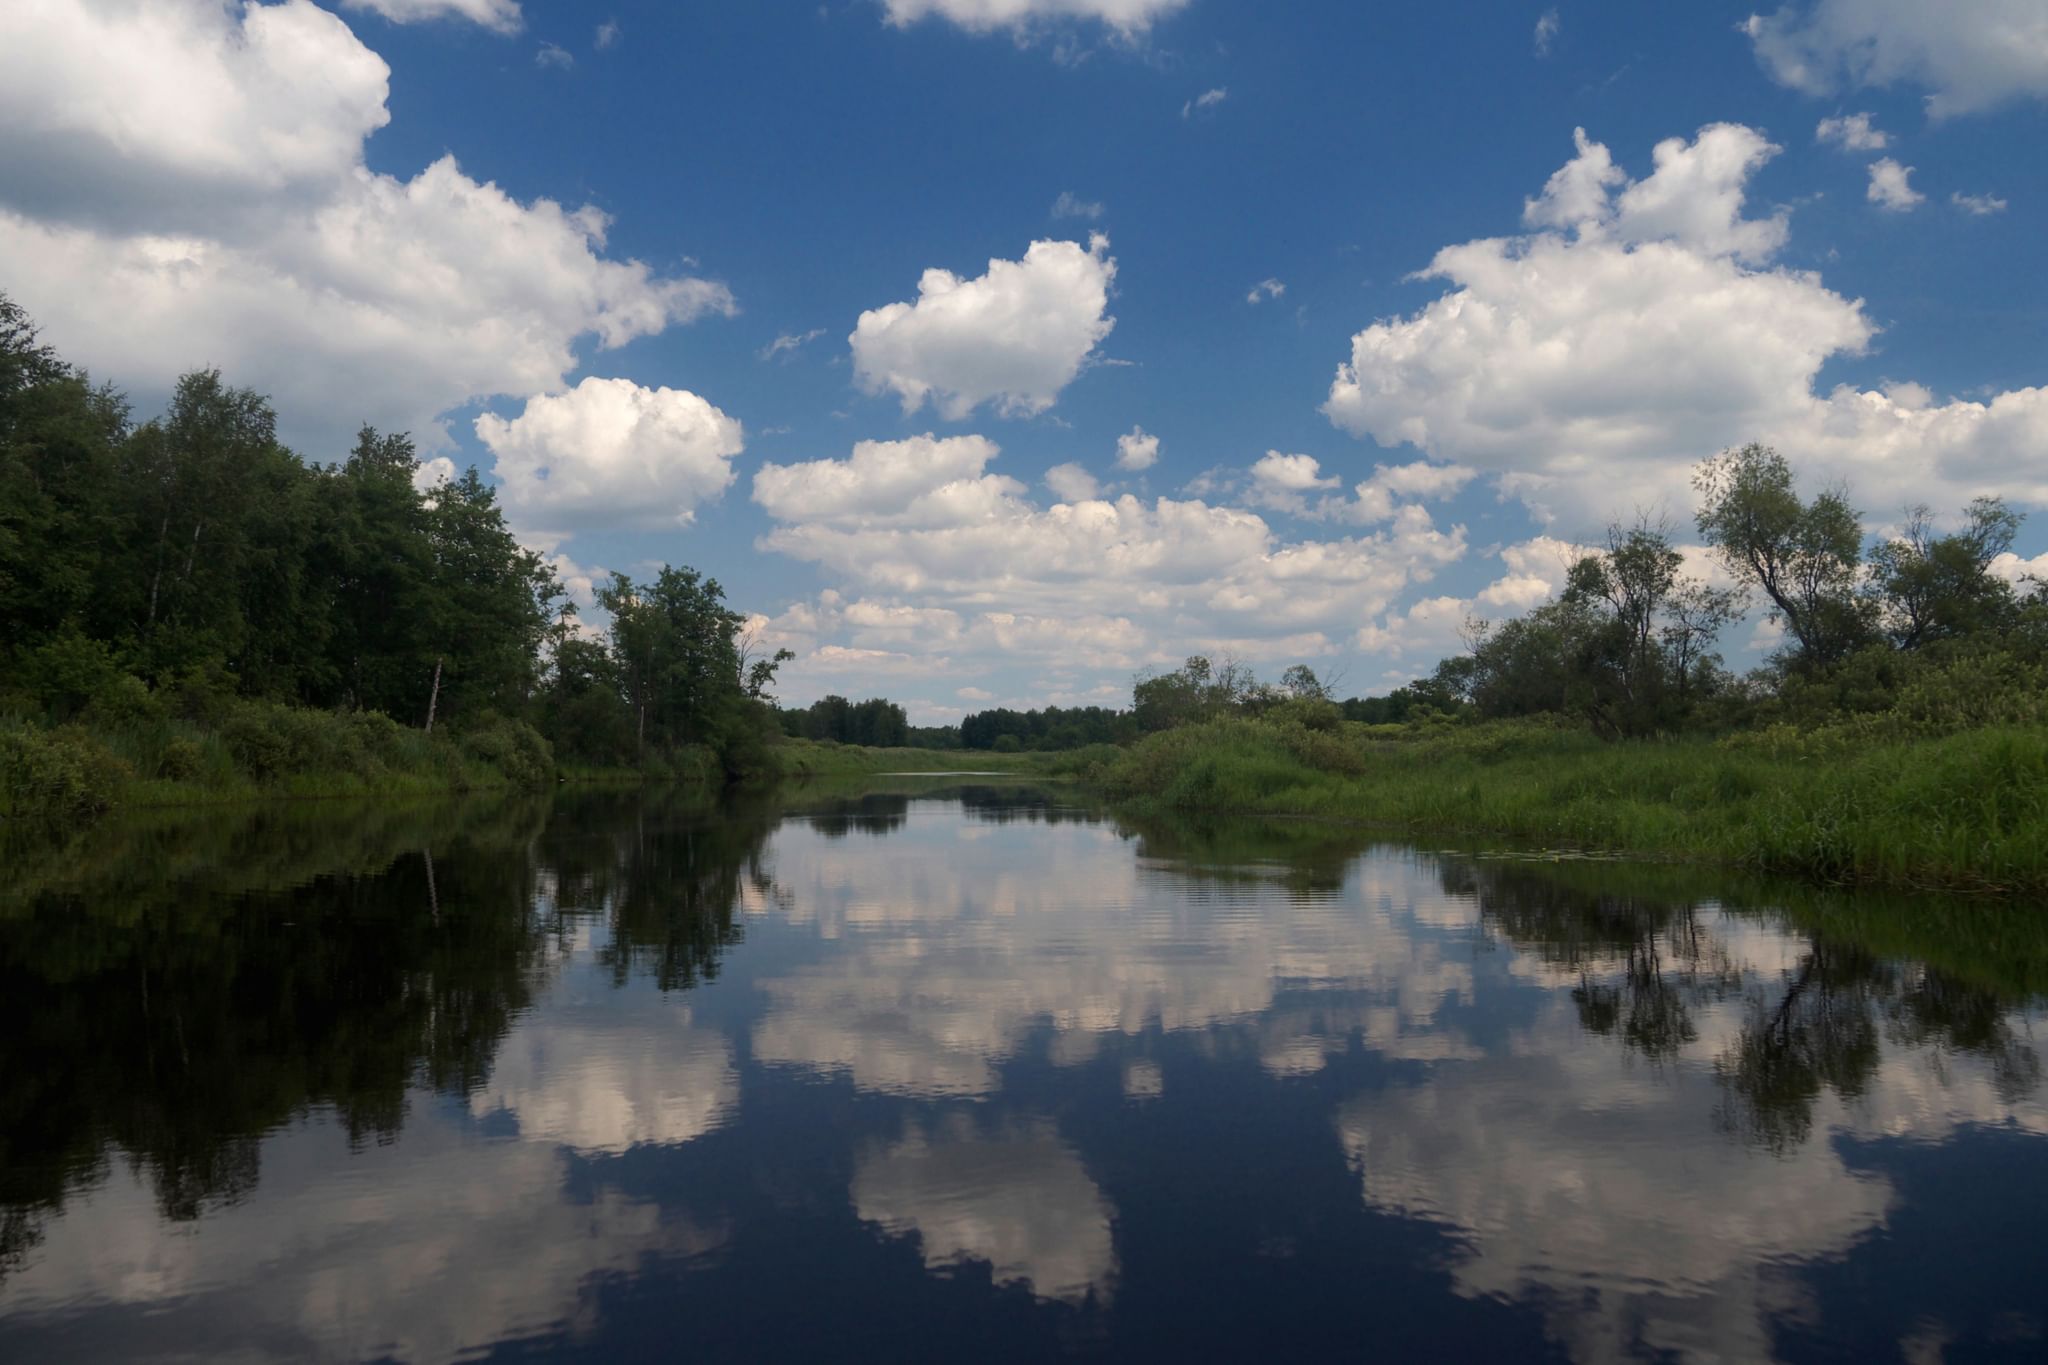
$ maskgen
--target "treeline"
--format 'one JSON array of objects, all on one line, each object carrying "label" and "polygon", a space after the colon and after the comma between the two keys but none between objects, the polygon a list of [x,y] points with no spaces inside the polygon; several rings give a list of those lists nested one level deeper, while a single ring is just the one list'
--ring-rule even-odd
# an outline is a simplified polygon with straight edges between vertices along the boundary
[{"label": "treeline", "polygon": [[1094,744],[1127,742],[1139,733],[1134,717],[1128,712],[1093,706],[1070,708],[1050,707],[1025,711],[998,708],[966,715],[959,726],[959,746],[971,750],[1005,752],[1072,749]]},{"label": "treeline", "polygon": [[[1981,707],[2002,691],[2038,689],[2048,656],[2048,591],[2037,581],[2018,589],[1993,572],[1994,561],[2010,549],[2023,518],[1996,497],[1978,498],[1962,511],[1957,530],[1939,535],[1927,507],[1908,508],[1900,534],[1865,547],[1861,514],[1838,489],[1801,499],[1788,461],[1770,448],[1752,444],[1706,461],[1697,472],[1697,529],[1733,585],[1718,588],[1687,572],[1666,528],[1642,522],[1610,529],[1607,547],[1572,564],[1562,593],[1527,616],[1497,625],[1467,621],[1467,652],[1444,660],[1429,677],[1385,700],[1392,706],[1488,718],[1559,714],[1580,718],[1601,735],[1622,738],[1889,710],[1934,669],[1951,678],[1964,665],[1982,681],[1975,697],[1947,697],[1947,705]],[[1763,666],[1739,677],[1726,668],[1717,647],[1722,633],[1752,606],[1761,606],[1784,640]]]},{"label": "treeline", "polygon": [[[614,621],[604,641],[585,636],[550,565],[519,544],[475,469],[423,491],[411,438],[363,427],[350,451],[332,463],[304,460],[281,444],[268,400],[207,370],[184,376],[163,415],[137,423],[125,398],[41,345],[29,317],[0,294],[0,716],[8,777],[0,811],[36,805],[40,783],[61,782],[68,768],[103,766],[78,739],[81,731],[108,742],[118,763],[138,780],[265,781],[339,767],[362,779],[390,767],[499,767],[516,752],[522,780],[559,758],[593,764],[633,763],[691,752],[695,765],[736,772],[758,764],[773,719],[759,700],[780,659],[743,666],[737,642],[742,618],[725,606],[721,586],[688,570],[665,569],[648,585],[617,577],[599,595]],[[306,714],[390,718],[400,731],[434,732],[436,754],[389,728],[308,720]]]},{"label": "treeline", "polygon": [[[875,697],[856,703],[836,694],[825,696],[806,708],[782,708],[776,713],[783,735],[822,742],[877,747],[904,747],[911,744],[911,732],[903,706]],[[949,747],[941,744],[917,747]]]}]

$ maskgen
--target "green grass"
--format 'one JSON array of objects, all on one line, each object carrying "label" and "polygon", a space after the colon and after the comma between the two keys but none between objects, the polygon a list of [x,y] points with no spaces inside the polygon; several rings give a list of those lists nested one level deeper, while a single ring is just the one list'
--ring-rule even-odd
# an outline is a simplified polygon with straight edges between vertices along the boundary
[{"label": "green grass", "polygon": [[1877,884],[2005,891],[2048,890],[2048,727],[1997,727],[1820,752],[1693,738],[1614,744],[1539,721],[1411,729],[1346,725],[1323,730],[1241,718],[1157,734],[1088,769],[1086,778],[1113,796],[1173,809],[1314,815],[1411,830],[1481,832],[1580,847],[1724,862],[1836,884]]},{"label": "green grass", "polygon": [[16,822],[61,822],[90,817],[115,807],[191,806],[279,799],[416,796],[435,793],[553,786],[557,772],[547,743],[527,725],[494,718],[459,731],[424,734],[375,713],[335,713],[261,703],[236,703],[208,722],[146,713],[47,730],[22,721],[0,720],[0,818]]},{"label": "green grass", "polygon": [[901,747],[877,748],[789,738],[772,750],[785,777],[799,778],[837,775],[973,771],[1013,773],[1043,773],[1053,755],[1031,753],[1001,754],[985,751],[941,750]]}]

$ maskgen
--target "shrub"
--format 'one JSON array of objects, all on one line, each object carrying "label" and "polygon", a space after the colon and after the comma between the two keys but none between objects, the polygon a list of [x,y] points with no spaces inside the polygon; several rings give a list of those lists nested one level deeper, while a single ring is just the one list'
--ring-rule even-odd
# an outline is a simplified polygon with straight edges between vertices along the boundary
[{"label": "shrub", "polygon": [[0,725],[0,817],[67,819],[96,814],[111,806],[132,774],[110,751],[82,729],[66,726],[49,732],[18,723]]},{"label": "shrub", "polygon": [[459,746],[465,756],[488,767],[511,785],[526,787],[542,786],[554,779],[554,761],[552,751],[546,740],[530,726],[521,722],[488,715],[482,722],[460,735]]},{"label": "shrub", "polygon": [[173,781],[187,781],[199,776],[203,766],[203,751],[199,742],[179,736],[168,741],[160,752],[156,767],[157,777]]}]

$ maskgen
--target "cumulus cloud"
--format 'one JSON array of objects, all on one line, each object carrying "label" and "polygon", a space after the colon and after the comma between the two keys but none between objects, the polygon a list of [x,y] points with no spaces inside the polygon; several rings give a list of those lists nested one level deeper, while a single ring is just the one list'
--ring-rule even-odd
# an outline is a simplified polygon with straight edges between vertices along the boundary
[{"label": "cumulus cloud", "polygon": [[1117,438],[1117,467],[1127,471],[1141,471],[1152,466],[1158,459],[1161,443],[1159,437],[1145,433],[1141,427],[1134,426],[1131,432]]},{"label": "cumulus cloud", "polygon": [[1556,40],[1561,30],[1561,19],[1557,8],[1551,8],[1540,16],[1535,26],[1533,36],[1534,51],[1538,57],[1547,57],[1551,54]]},{"label": "cumulus cloud", "polygon": [[970,32],[981,33],[1003,30],[1022,35],[1052,23],[1081,20],[1099,22],[1126,38],[1144,33],[1152,24],[1184,7],[1188,0],[883,0],[885,19],[899,28],[930,17],[945,19]]},{"label": "cumulus cloud", "polygon": [[544,41],[535,54],[535,65],[544,69],[550,68],[564,70],[573,68],[575,61],[574,56],[566,49],[555,43]]},{"label": "cumulus cloud", "polygon": [[1227,99],[1229,93],[1227,87],[1214,87],[1185,102],[1181,114],[1183,119],[1190,119],[1197,113],[1212,110]]},{"label": "cumulus cloud", "polygon": [[982,476],[983,467],[1000,452],[996,444],[977,434],[940,439],[929,433],[899,441],[860,441],[846,460],[825,459],[794,465],[764,464],[754,477],[753,498],[777,520],[796,523],[843,526],[916,524],[930,520],[930,514],[955,515],[970,501],[989,505],[1022,491],[1019,483],[1000,476]]},{"label": "cumulus cloud", "polygon": [[388,68],[337,17],[302,0],[246,7],[146,3],[115,8],[58,0],[45,5],[0,7],[0,275],[66,355],[149,396],[161,395],[184,368],[208,362],[275,398],[292,440],[337,452],[360,421],[418,431],[430,446],[441,438],[436,415],[477,397],[555,390],[577,363],[575,343],[588,336],[607,349],[709,312],[733,312],[729,291],[704,279],[664,278],[644,264],[604,256],[609,221],[599,210],[517,200],[443,157],[408,180],[371,172],[362,163],[362,140],[387,121]]},{"label": "cumulus cloud", "polygon": [[622,30],[616,19],[607,19],[596,28],[593,38],[593,45],[598,51],[607,50],[615,46],[622,36]]},{"label": "cumulus cloud", "polygon": [[1093,500],[1099,495],[1099,483],[1082,465],[1069,462],[1049,468],[1044,479],[1047,488],[1063,502],[1072,503]]},{"label": "cumulus cloud", "polygon": [[[1378,534],[1287,542],[1254,511],[1190,499],[1104,498],[1064,467],[1047,475],[1062,502],[1036,506],[1021,483],[987,469],[999,451],[982,437],[860,443],[848,459],[762,468],[753,495],[778,524],[759,545],[820,566],[847,589],[795,607],[769,623],[785,643],[804,651],[827,644],[884,651],[943,654],[955,668],[990,667],[1022,657],[1089,670],[1123,670],[1176,660],[1196,648],[1282,663],[1334,651],[1360,618],[1385,611],[1397,596],[1465,554],[1464,529],[1438,527],[1422,506],[1408,505]],[[1269,473],[1331,488],[1339,481],[1277,455]],[[799,687],[811,654],[786,675]]]},{"label": "cumulus cloud", "polygon": [[2011,552],[2005,552],[1995,557],[1990,566],[1992,573],[2019,588],[2027,588],[2037,583],[2048,587],[2048,551],[2027,560]]},{"label": "cumulus cloud", "polygon": [[1716,124],[1692,140],[1660,143],[1655,174],[1632,183],[1601,145],[1580,136],[1577,156],[1523,210],[1532,235],[1464,243],[1441,250],[1423,275],[1448,282],[1448,292],[1413,315],[1382,320],[1356,334],[1323,408],[1334,424],[1386,446],[1403,444],[1492,475],[1501,491],[1583,532],[1639,506],[1690,507],[1689,469],[1702,457],[1747,440],[1773,441],[1815,478],[1843,478],[1872,504],[1997,492],[2025,501],[2048,500],[2048,477],[2022,453],[2048,433],[2048,390],[2025,389],[1979,401],[1938,402],[1915,388],[1815,393],[1814,380],[1827,360],[1864,351],[1877,331],[1861,304],[1825,288],[1818,276],[1770,263],[1789,227],[1782,211],[1762,220],[1743,216],[1748,179],[1775,149],[1752,130]]},{"label": "cumulus cloud", "polygon": [[488,412],[475,419],[476,436],[492,453],[509,515],[523,527],[561,531],[593,526],[671,526],[691,522],[697,504],[717,498],[735,477],[729,461],[743,449],[742,424],[694,393],[665,387],[645,388],[627,380],[590,377],[565,393],[529,398],[520,414],[508,420]]},{"label": "cumulus cloud", "polygon": [[1916,0],[1796,0],[1769,16],[1753,15],[1742,25],[1765,69],[1780,83],[1815,95],[1852,88],[1906,85],[1928,90],[1928,109],[1936,118],[1977,111],[2020,98],[2048,98],[2048,15],[2035,0],[1948,0],[1938,5]]},{"label": "cumulus cloud", "polygon": [[1245,298],[1247,302],[1255,306],[1266,300],[1276,300],[1286,293],[1286,285],[1278,279],[1269,277],[1252,287]]},{"label": "cumulus cloud", "polygon": [[439,19],[463,19],[500,33],[516,33],[524,23],[518,0],[341,0],[347,8],[373,11],[396,23],[408,23]]},{"label": "cumulus cloud", "polygon": [[1908,180],[1914,168],[1902,165],[1892,158],[1882,158],[1870,166],[1866,199],[1887,211],[1900,212],[1907,211],[1925,202],[1925,195],[1913,189]]},{"label": "cumulus cloud", "polygon": [[939,267],[924,271],[915,302],[899,302],[862,313],[850,338],[857,380],[868,393],[893,391],[908,415],[929,401],[949,420],[962,420],[986,402],[1006,416],[1035,415],[1051,407],[1062,389],[1075,378],[1116,321],[1105,314],[1117,267],[1105,235],[1093,234],[1085,248],[1075,241],[1033,241],[1020,261],[991,259],[984,275],[967,280]]},{"label": "cumulus cloud", "polygon": [[1959,208],[1974,216],[1988,216],[2006,211],[2009,206],[2007,199],[1988,194],[1972,195],[1956,192],[1951,194],[1951,202]]},{"label": "cumulus cloud", "polygon": [[1816,130],[1816,140],[1823,145],[1832,145],[1847,151],[1864,151],[1881,150],[1889,145],[1889,136],[1874,126],[1872,113],[1864,112],[1855,114],[1821,119]]},{"label": "cumulus cloud", "polygon": [[1319,462],[1311,456],[1269,451],[1250,467],[1250,499],[1258,505],[1299,515],[1307,513],[1307,494],[1334,488],[1342,482],[1339,477],[1321,475]]}]

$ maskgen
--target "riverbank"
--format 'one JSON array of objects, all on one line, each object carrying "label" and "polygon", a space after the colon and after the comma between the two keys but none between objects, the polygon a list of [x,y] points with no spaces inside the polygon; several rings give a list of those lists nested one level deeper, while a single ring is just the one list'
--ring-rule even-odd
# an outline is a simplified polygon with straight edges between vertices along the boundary
[{"label": "riverbank", "polygon": [[[499,719],[476,726],[427,734],[371,712],[339,713],[259,703],[238,703],[210,723],[143,715],[122,723],[74,724],[50,728],[0,720],[0,820],[61,823],[93,818],[109,810],[169,808],[257,801],[361,797],[404,798],[488,790],[538,789],[563,784],[721,788],[728,778],[716,752],[696,744],[631,767],[557,763],[544,737],[522,722]],[[790,739],[765,748],[766,780],[973,770],[1024,773],[1043,771],[1052,755],[977,754],[910,748],[874,748]]]},{"label": "riverbank", "polygon": [[878,748],[789,738],[770,750],[784,778],[915,773],[976,772],[1029,774],[1046,772],[1060,755],[1041,753],[1012,753],[896,747]]},{"label": "riverbank", "polygon": [[556,782],[557,772],[548,743],[528,725],[502,718],[454,732],[427,734],[372,712],[337,713],[258,703],[238,703],[210,723],[153,716],[91,727],[75,724],[48,729],[17,722],[0,722],[0,818],[64,822],[90,818],[110,809],[188,806],[259,800],[378,796],[405,797],[480,790],[545,787]]},{"label": "riverbank", "polygon": [[1342,724],[1316,729],[1282,720],[1230,719],[1156,734],[1124,750],[1080,752],[1058,766],[1116,799],[1164,809],[1314,816],[1416,831],[1483,833],[1628,854],[1718,862],[1821,882],[2015,893],[2048,890],[2048,730],[2038,726],[1989,727],[1944,735],[1854,742],[1840,735],[1769,731],[1735,736],[1607,743],[1580,731],[1537,722],[1401,727]]}]

